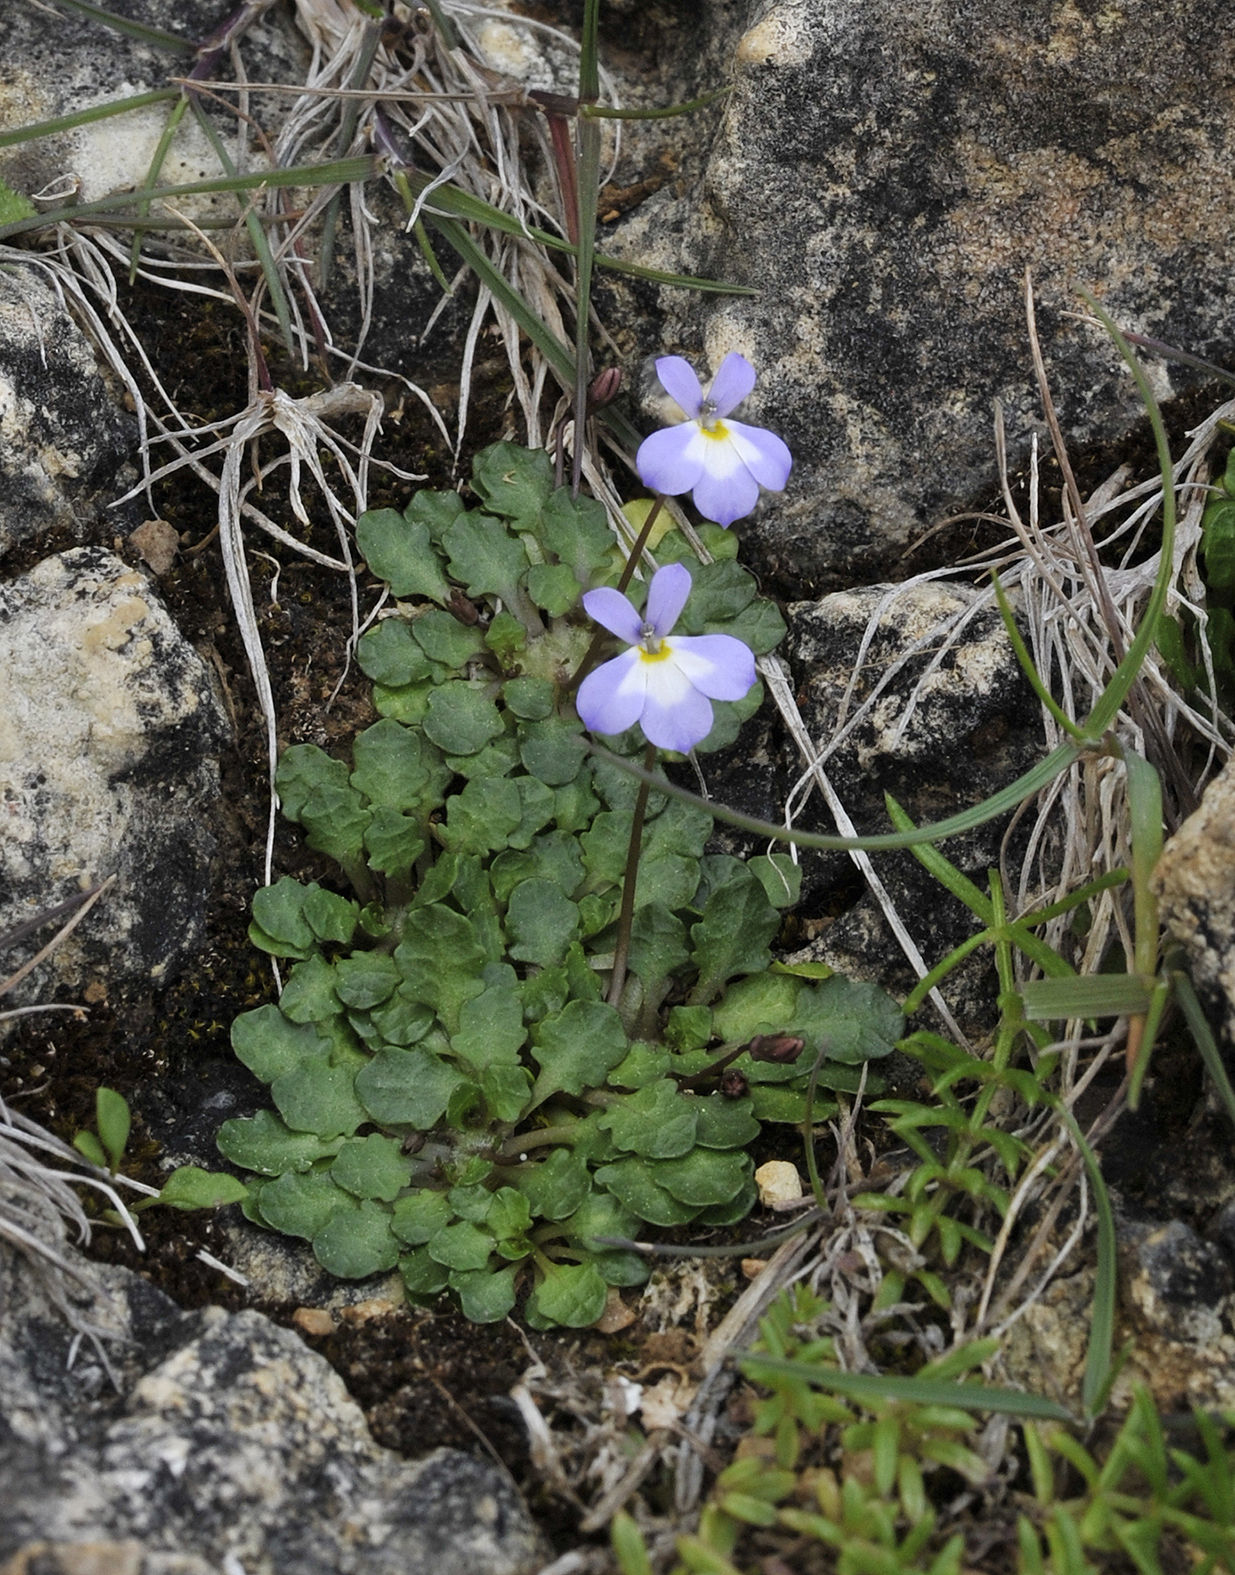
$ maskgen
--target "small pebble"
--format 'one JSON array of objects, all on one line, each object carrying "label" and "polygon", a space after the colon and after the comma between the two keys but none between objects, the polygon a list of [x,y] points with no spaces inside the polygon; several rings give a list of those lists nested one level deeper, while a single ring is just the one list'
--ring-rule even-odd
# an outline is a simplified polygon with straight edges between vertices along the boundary
[{"label": "small pebble", "polygon": [[299,1307],[293,1314],[292,1321],[304,1334],[314,1337],[324,1337],[334,1332],[336,1326],[333,1314],[325,1309],[306,1307]]},{"label": "small pebble", "polygon": [[788,1161],[769,1161],[756,1170],[754,1179],[758,1188],[760,1201],[763,1206],[773,1208],[781,1204],[793,1201],[803,1197],[803,1185],[796,1167]]}]

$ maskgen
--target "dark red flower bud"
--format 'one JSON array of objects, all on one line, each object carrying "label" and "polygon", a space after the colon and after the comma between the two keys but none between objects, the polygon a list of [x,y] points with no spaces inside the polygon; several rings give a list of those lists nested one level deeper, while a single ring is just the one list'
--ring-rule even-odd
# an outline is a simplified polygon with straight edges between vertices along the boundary
[{"label": "dark red flower bud", "polygon": [[747,1048],[753,1060],[760,1062],[786,1064],[796,1060],[804,1048],[804,1041],[800,1038],[787,1035],[757,1035],[750,1042]]},{"label": "dark red flower bud", "polygon": [[720,1081],[720,1093],[727,1098],[736,1099],[745,1096],[748,1090],[747,1078],[737,1069],[730,1067],[722,1073]]},{"label": "dark red flower bud", "polygon": [[589,386],[587,400],[588,413],[590,414],[610,403],[618,395],[622,381],[622,373],[620,368],[610,367],[598,373]]}]

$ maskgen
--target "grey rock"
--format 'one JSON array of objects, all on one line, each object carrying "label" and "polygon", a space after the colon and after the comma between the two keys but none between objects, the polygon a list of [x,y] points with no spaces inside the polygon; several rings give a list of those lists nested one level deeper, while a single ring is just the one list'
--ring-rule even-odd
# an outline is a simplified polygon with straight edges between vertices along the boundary
[{"label": "grey rock", "polygon": [[1223,1315],[1229,1311],[1235,1286],[1235,1270],[1220,1244],[1205,1240],[1179,1219],[1164,1223],[1131,1219],[1122,1208],[1116,1214],[1116,1232],[1119,1251],[1121,1293],[1126,1310],[1142,1329],[1176,1340],[1209,1347],[1224,1333]]},{"label": "grey rock", "polygon": [[130,1271],[103,1265],[92,1270],[102,1289],[90,1314],[111,1336],[120,1391],[114,1394],[94,1360],[70,1362],[71,1335],[24,1261],[0,1248],[0,1388],[6,1399],[0,1430],[0,1565],[7,1575],[237,1575],[489,1575],[526,1575],[543,1561],[537,1534],[511,1481],[490,1464],[444,1448],[415,1463],[375,1445],[336,1373],[294,1334],[249,1311],[229,1315],[216,1307],[186,1315]]},{"label": "grey rock", "polygon": [[[167,978],[201,941],[214,842],[207,825],[219,793],[217,753],[230,728],[204,663],[172,623],[146,576],[100,548],[82,547],[45,560],[29,574],[0,587],[0,790],[7,818],[0,848],[0,933],[114,873],[118,882],[69,940],[26,983],[45,997],[53,986],[78,987],[89,973],[105,981]],[[18,960],[51,937],[41,933]]]},{"label": "grey rock", "polygon": [[[832,744],[868,701],[871,707],[825,759],[822,766],[860,834],[891,830],[884,794],[889,792],[917,824],[927,824],[977,803],[1028,770],[1042,754],[1039,708],[1010,648],[997,609],[976,607],[978,593],[963,586],[934,582],[911,587],[874,586],[788,607],[789,633],[781,651],[792,672],[798,705],[811,737],[819,747]],[[974,930],[975,918],[905,851],[873,855],[875,867],[928,963],[932,965]],[[916,980],[869,893],[850,905],[811,948],[811,954],[856,977],[872,978],[903,995]],[[856,876],[848,855],[802,852],[804,914],[839,906],[836,894],[852,887]],[[1006,817],[945,842],[944,855],[981,885],[998,858]],[[943,994],[963,1021],[978,1024],[988,1019],[994,1001],[981,956],[952,977]],[[816,790],[795,825],[835,834],[836,825]],[[783,772],[795,781],[803,769],[795,751],[785,756]],[[944,634],[959,619],[966,620],[946,652]],[[874,635],[863,643],[873,619]]]},{"label": "grey rock", "polygon": [[[757,299],[705,297],[664,289],[649,321],[647,289],[631,287],[623,323],[645,353],[673,350],[715,367],[729,350],[742,351],[761,372],[746,418],[781,432],[798,460],[788,490],[741,527],[747,553],[779,591],[802,596],[886,573],[923,526],[989,497],[996,479],[991,401],[1003,400],[1014,458],[1040,422],[1022,304],[1025,265],[1035,271],[1041,338],[1066,433],[1082,444],[1125,432],[1140,414],[1130,382],[1106,337],[1061,315],[1080,306],[1073,285],[1086,284],[1124,326],[1222,361],[1235,329],[1226,265],[1227,219],[1235,199],[1235,41],[1221,0],[1129,0],[1112,9],[1039,0],[857,0],[842,6],[799,0],[752,0],[732,58],[732,85],[706,166],[663,189],[619,223],[611,246],[627,257],[758,286]],[[1160,397],[1197,379],[1169,362],[1154,372]],[[701,51],[709,41],[712,7],[698,21]]]},{"label": "grey rock", "polygon": [[98,498],[127,460],[135,444],[135,425],[119,410],[97,362],[94,349],[40,269],[21,266],[0,270],[0,491],[5,503],[0,515],[0,554],[19,541],[55,526],[69,530],[79,539],[95,516]]},{"label": "grey rock", "polygon": [[1221,1027],[1229,1061],[1235,1044],[1235,763],[1230,762],[1206,789],[1200,806],[1168,841],[1153,877],[1159,897],[1162,922],[1186,951],[1190,976]]}]

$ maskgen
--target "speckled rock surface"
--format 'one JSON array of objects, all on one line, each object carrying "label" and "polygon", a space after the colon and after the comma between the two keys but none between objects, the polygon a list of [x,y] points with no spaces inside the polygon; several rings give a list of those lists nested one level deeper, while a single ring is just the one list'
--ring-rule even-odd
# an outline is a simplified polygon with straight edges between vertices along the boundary
[{"label": "speckled rock surface", "polygon": [[[1039,327],[1065,430],[1082,442],[1124,432],[1140,414],[1130,382],[1104,336],[1060,315],[1079,306],[1073,283],[1085,283],[1126,327],[1219,359],[1235,333],[1226,257],[1235,188],[1235,38],[1223,0],[1130,0],[1108,7],[1050,0],[857,0],[842,6],[802,0],[754,0],[731,57],[733,83],[709,157],[623,219],[611,244],[629,258],[758,286],[756,300],[659,292],[660,321],[641,340],[644,353],[677,351],[713,365],[737,349],[761,370],[747,418],[781,431],[799,461],[788,491],[741,528],[748,552],[776,589],[801,596],[884,574],[921,528],[994,493],[993,398],[1004,401],[1014,455],[1039,419],[1023,309],[1023,270],[1032,266],[1040,295]],[[1193,374],[1157,363],[1153,376],[1160,396],[1195,380]],[[630,319],[647,310],[646,291],[632,291]],[[706,7],[698,30],[707,39],[713,15]]]},{"label": "speckled rock surface", "polygon": [[[788,607],[789,632],[781,653],[791,670],[798,705],[811,737],[826,752],[821,766],[859,832],[890,830],[884,793],[888,791],[919,825],[978,802],[1022,773],[1041,756],[1041,735],[1037,707],[994,608],[973,610],[949,652],[941,653],[945,627],[974,609],[976,594],[963,586],[935,583],[909,588],[874,586]],[[970,934],[973,915],[950,898],[908,853],[877,854],[874,864],[929,965]],[[885,987],[905,994],[915,980],[872,899],[866,894],[842,914],[810,952],[857,978],[877,978]],[[804,912],[826,905],[831,891],[857,878],[847,854],[802,853]],[[984,885],[986,869],[997,862],[1004,820],[947,841],[945,855]],[[954,975],[945,991],[964,1020],[980,1022],[992,1003],[984,958]],[[835,834],[836,825],[816,789],[794,824]],[[782,769],[792,783],[804,769],[786,745]],[[906,655],[909,661],[892,677],[889,671]],[[911,708],[908,700],[920,681],[919,696]]]},{"label": "speckled rock surface", "polygon": [[1235,765],[1229,763],[1205,791],[1201,805],[1169,841],[1153,877],[1160,897],[1162,921],[1173,936],[1185,948],[1190,976],[1211,1010],[1211,1020],[1224,1029],[1229,1063],[1235,1048]]},{"label": "speckled rock surface", "polygon": [[132,452],[136,427],[119,409],[97,363],[93,348],[40,268],[19,266],[0,271],[0,516],[0,555],[16,542],[57,525],[79,536],[93,520],[105,489]]},{"label": "speckled rock surface", "polygon": [[[47,1000],[59,986],[79,987],[89,979],[166,978],[199,944],[214,844],[208,823],[218,799],[217,753],[229,725],[202,660],[174,626],[147,578],[102,549],[84,547],[47,559],[27,575],[0,587],[0,792],[7,817],[0,852],[0,932],[116,873],[118,883],[57,953],[26,980],[27,992]],[[17,956],[20,961],[51,937],[42,933]]]},{"label": "speckled rock surface", "polygon": [[487,1463],[444,1448],[415,1463],[376,1446],[337,1375],[294,1334],[249,1311],[230,1315],[216,1308],[186,1315],[137,1276],[116,1267],[95,1269],[104,1291],[89,1313],[107,1333],[121,1388],[117,1395],[87,1348],[69,1365],[71,1336],[22,1262],[0,1248],[0,1390],[6,1399],[0,1424],[0,1569],[8,1575],[228,1575],[454,1575],[528,1575],[543,1562],[536,1535],[511,1481]]}]

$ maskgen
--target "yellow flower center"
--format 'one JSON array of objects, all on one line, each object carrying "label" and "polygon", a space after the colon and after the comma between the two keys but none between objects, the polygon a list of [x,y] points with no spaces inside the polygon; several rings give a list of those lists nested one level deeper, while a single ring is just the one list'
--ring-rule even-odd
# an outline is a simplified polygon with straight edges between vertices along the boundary
[{"label": "yellow flower center", "polygon": [[714,417],[708,418],[700,419],[700,429],[704,436],[714,440],[723,441],[728,441],[730,436],[723,422],[718,418]]}]

